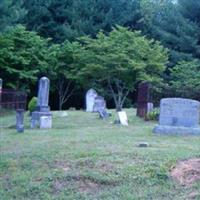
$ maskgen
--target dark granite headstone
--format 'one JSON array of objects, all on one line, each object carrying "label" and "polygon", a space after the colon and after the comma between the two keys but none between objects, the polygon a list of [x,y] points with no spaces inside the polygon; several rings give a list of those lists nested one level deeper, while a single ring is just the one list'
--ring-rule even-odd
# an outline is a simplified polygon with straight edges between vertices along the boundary
[{"label": "dark granite headstone", "polygon": [[20,132],[24,132],[24,109],[17,109],[16,112],[16,126],[17,132],[22,133]]},{"label": "dark granite headstone", "polygon": [[[145,118],[148,111],[148,106],[151,101],[151,87],[150,83],[146,82],[143,82],[139,84],[138,90],[137,107],[137,116],[142,117],[140,118]],[[152,103],[151,106],[152,108]]]}]

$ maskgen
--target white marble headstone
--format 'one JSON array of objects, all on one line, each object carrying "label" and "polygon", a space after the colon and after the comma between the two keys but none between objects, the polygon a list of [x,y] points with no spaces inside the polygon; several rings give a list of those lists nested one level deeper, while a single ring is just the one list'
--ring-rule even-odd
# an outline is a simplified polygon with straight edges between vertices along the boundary
[{"label": "white marble headstone", "polygon": [[93,112],[94,103],[96,96],[97,98],[97,92],[93,89],[91,89],[87,91],[86,96],[86,112]]},{"label": "white marble headstone", "polygon": [[125,111],[120,111],[119,113],[118,111],[118,116],[121,124],[125,126],[128,126],[128,120],[127,115]]}]

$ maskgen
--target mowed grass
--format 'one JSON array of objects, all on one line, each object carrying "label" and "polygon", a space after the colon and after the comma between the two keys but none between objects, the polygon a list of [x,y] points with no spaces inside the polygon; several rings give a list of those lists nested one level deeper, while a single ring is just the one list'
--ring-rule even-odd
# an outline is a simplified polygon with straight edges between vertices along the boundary
[{"label": "mowed grass", "polygon": [[[108,120],[100,120],[97,113],[87,113],[83,111],[68,111],[68,117],[61,117],[59,112],[53,112],[53,128],[50,130],[29,129],[29,118],[26,114],[26,123],[25,132],[21,134],[16,132],[15,128],[1,128],[1,159],[0,164],[1,176],[0,200],[7,200],[15,199],[19,200],[38,200],[42,199],[46,200],[50,199],[67,200],[103,199],[110,200],[114,199],[125,200],[158,200],[167,200],[171,199],[176,200],[200,199],[200,182],[197,182],[190,187],[182,186],[175,182],[170,176],[170,169],[175,165],[178,160],[182,160],[200,156],[200,137],[194,136],[163,136],[155,135],[151,132],[155,124],[154,122],[146,122],[136,117],[135,109],[128,109],[129,127],[124,127],[112,123],[115,118],[115,112],[111,111],[113,116]],[[148,142],[150,146],[146,148],[141,148],[137,145],[143,141]],[[15,123],[14,118],[9,116],[4,118],[3,124],[7,121]]]}]

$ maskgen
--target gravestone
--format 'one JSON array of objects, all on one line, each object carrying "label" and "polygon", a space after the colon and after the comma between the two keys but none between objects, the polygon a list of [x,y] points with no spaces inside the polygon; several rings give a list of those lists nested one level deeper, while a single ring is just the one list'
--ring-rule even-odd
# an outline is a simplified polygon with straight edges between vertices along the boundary
[{"label": "gravestone", "polygon": [[128,120],[127,115],[125,111],[121,111],[119,112],[118,113],[118,117],[121,124],[121,125],[128,126]]},{"label": "gravestone", "polygon": [[196,135],[200,135],[200,127],[199,123],[200,117],[200,102],[195,100],[186,99],[180,98],[166,98],[161,100],[160,104],[160,108],[159,125],[158,125],[153,129],[154,133],[165,134],[175,134],[186,135],[191,134]]},{"label": "gravestone", "polygon": [[93,111],[96,112],[98,112],[101,118],[105,119],[109,117],[110,115],[111,114],[107,113],[106,108],[106,103],[105,99],[101,96],[97,96],[94,101]]},{"label": "gravestone", "polygon": [[154,108],[154,107],[153,103],[148,102],[147,105],[147,113],[152,112]]},{"label": "gravestone", "polygon": [[138,90],[137,107],[137,116],[142,117],[140,118],[145,118],[148,112],[152,110],[153,106],[153,103],[151,101],[151,87],[150,83],[146,82],[143,82],[139,84]]},{"label": "gravestone", "polygon": [[91,89],[87,91],[86,96],[86,112],[93,112],[94,103],[96,96],[97,98],[97,92],[93,89]]},{"label": "gravestone", "polygon": [[17,132],[22,133],[20,132],[24,132],[24,109],[17,109],[16,112],[16,126]]},{"label": "gravestone", "polygon": [[[31,119],[31,128],[36,128],[34,127],[39,126],[40,122],[40,117],[45,116],[46,118],[47,116],[49,120],[52,120],[52,113],[50,112],[50,108],[48,104],[49,102],[49,92],[50,82],[48,78],[47,77],[43,77],[39,80],[38,95],[37,100],[37,104],[36,111],[32,112]],[[52,124],[51,122],[50,124]]]}]

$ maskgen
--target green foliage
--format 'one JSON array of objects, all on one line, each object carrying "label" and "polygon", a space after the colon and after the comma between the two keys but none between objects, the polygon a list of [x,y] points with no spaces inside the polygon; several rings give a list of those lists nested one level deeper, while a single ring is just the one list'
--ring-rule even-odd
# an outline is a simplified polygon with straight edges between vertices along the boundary
[{"label": "green foliage", "polygon": [[178,2],[180,6],[180,10],[183,15],[184,16],[194,22],[197,23],[200,28],[200,1],[196,0],[178,0]]},{"label": "green foliage", "polygon": [[96,39],[88,38],[90,37],[84,37],[80,40],[83,44],[82,49],[79,53],[79,62],[75,72],[73,71],[75,78],[79,80],[83,84],[94,84],[101,85],[107,92],[107,94],[111,94],[115,102],[117,108],[121,109],[128,93],[134,89],[134,86],[138,81],[145,80],[152,82],[161,81],[160,77],[165,68],[165,65],[168,59],[167,52],[159,43],[153,40],[148,40],[146,37],[142,36],[140,32],[132,32],[125,28],[119,26],[115,28],[107,35],[102,32],[99,32]]},{"label": "green foliage", "polygon": [[75,83],[73,82],[69,72],[69,70],[73,69],[74,63],[76,63],[76,61],[75,57],[76,53],[80,48],[80,44],[76,43],[78,42],[71,43],[67,40],[61,44],[53,44],[49,49],[48,58],[48,62],[50,67],[48,69],[48,74],[51,78],[52,83],[52,88],[55,89],[58,95],[59,105],[59,110],[61,110],[64,103],[66,103],[68,100],[73,94],[75,87]]},{"label": "green foliage", "polygon": [[37,104],[37,97],[32,97],[28,104],[28,109],[31,114],[34,110],[35,111]]},{"label": "green foliage", "polygon": [[[190,61],[194,58],[200,56],[200,47],[199,42],[200,30],[198,26],[183,16],[180,11],[178,4],[174,4],[172,0],[166,0],[161,2],[159,1],[152,1],[146,0],[148,1],[143,1],[141,12],[143,16],[143,20],[144,26],[142,30],[150,36],[161,42],[161,44],[168,48],[170,50],[169,59],[170,61],[169,66],[173,66],[179,62],[179,61],[186,60]],[[191,1],[186,1],[189,2]]]},{"label": "green foliage", "polygon": [[171,88],[175,93],[177,96],[181,96],[183,97],[200,99],[199,95],[200,93],[200,60],[195,60],[191,62],[189,62],[183,61],[176,65],[171,71]]},{"label": "green foliage", "polygon": [[0,32],[8,30],[11,26],[15,25],[20,22],[22,22],[24,15],[25,17],[26,12],[24,8],[22,8],[23,2],[23,0],[1,0],[0,3]]},{"label": "green foliage", "polygon": [[27,11],[27,15],[25,16],[24,21],[27,26],[29,30],[33,30],[39,32],[42,36],[49,37],[53,38],[54,41],[58,42],[66,40],[73,40],[80,36],[87,35],[95,36],[100,29],[107,31],[110,31],[112,26],[116,24],[123,25],[132,19],[135,15],[134,10],[136,0],[132,1],[133,0],[94,0],[61,0],[63,1],[57,0],[43,0],[37,1],[33,0],[29,0],[24,3],[25,7]]},{"label": "green foliage", "polygon": [[30,84],[35,83],[38,75],[46,72],[48,65],[47,61],[48,40],[44,39],[39,36],[34,32],[29,32],[23,26],[18,26],[12,29],[7,32],[0,34],[0,65],[1,77],[3,77],[5,81],[4,82],[5,86],[8,86],[15,89],[20,89],[27,90],[30,88]]},{"label": "green foliage", "polygon": [[151,111],[152,112],[147,113],[146,118],[146,120],[157,121],[159,119],[159,115],[160,111],[158,108],[156,108]]}]

